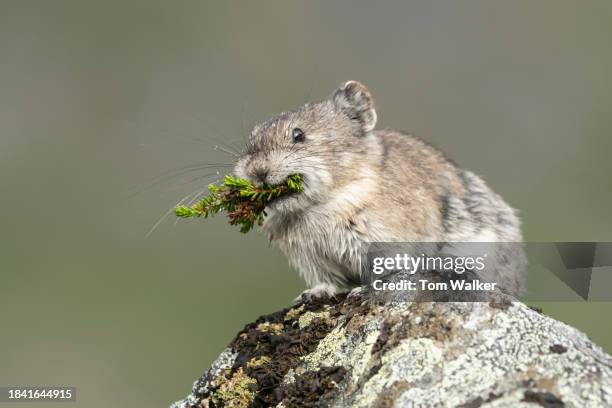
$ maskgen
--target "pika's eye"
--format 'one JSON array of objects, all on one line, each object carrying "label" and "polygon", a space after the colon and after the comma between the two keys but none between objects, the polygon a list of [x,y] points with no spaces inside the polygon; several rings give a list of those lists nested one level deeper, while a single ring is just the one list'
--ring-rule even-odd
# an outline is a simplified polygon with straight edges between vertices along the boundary
[{"label": "pika's eye", "polygon": [[292,136],[294,143],[303,142],[304,142],[305,138],[305,134],[303,130],[299,128],[294,128],[292,131]]}]

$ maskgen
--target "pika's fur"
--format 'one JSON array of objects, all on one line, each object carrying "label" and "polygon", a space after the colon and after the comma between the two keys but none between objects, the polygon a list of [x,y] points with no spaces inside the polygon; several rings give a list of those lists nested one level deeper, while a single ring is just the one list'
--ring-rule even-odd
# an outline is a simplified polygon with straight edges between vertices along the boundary
[{"label": "pika's fur", "polygon": [[[304,192],[279,199],[269,205],[263,228],[272,242],[282,250],[310,287],[303,295],[310,296],[334,295],[337,291],[369,282],[369,278],[363,270],[362,255],[368,242],[522,242],[519,220],[514,210],[479,177],[459,168],[440,151],[416,137],[393,130],[374,130],[377,118],[372,96],[364,84],[350,80],[336,90],[330,98],[282,113],[255,127],[251,133],[246,151],[236,164],[235,174],[258,184],[280,184],[295,172],[302,176]],[[523,251],[519,254],[500,254],[495,280],[503,291],[516,296],[522,291]]]}]

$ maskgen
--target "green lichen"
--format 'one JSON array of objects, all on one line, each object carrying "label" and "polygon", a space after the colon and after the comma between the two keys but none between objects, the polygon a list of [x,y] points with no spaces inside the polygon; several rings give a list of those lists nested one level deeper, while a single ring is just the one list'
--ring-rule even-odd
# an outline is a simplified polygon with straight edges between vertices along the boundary
[{"label": "green lichen", "polygon": [[255,368],[260,367],[270,362],[271,358],[270,356],[260,356],[262,357],[257,357],[252,359],[247,362],[247,368],[251,369]]},{"label": "green lichen", "polygon": [[255,393],[253,390],[253,385],[257,383],[256,380],[246,375],[241,367],[229,378],[223,377],[216,380],[218,388],[217,388],[212,395],[212,401],[218,406],[222,406],[230,408],[245,408],[249,406],[255,397]]},{"label": "green lichen", "polygon": [[[261,317],[254,322],[246,326],[236,337],[230,346],[232,351],[236,353],[236,359],[231,369],[231,374],[242,368],[244,374],[257,381],[250,388],[256,393],[251,406],[278,406],[285,396],[283,380],[286,374],[302,363],[302,358],[313,352],[334,327],[340,314],[333,306],[339,303],[344,297],[340,295],[330,303],[315,302],[302,303],[290,309],[285,309],[275,313]],[[301,313],[311,312],[315,316],[306,328],[299,328],[298,319]],[[286,408],[306,405],[286,403]],[[324,317],[318,316],[318,312],[324,312]],[[301,371],[298,375],[305,373]]]},{"label": "green lichen", "polygon": [[299,317],[298,322],[300,329],[302,329],[310,325],[315,318],[318,318],[326,322],[330,322],[331,316],[329,311],[315,312],[308,311]]},{"label": "green lichen", "polygon": [[266,206],[275,199],[291,193],[297,193],[302,191],[302,182],[299,173],[289,177],[284,184],[273,186],[265,184],[259,187],[254,185],[248,180],[227,175],[221,185],[210,184],[208,187],[211,194],[192,206],[180,205],[175,208],[175,215],[182,218],[201,217],[207,218],[222,211],[227,214],[231,225],[239,225],[241,233],[248,233],[256,224],[261,225],[264,220]]},{"label": "green lichen", "polygon": [[290,309],[286,314],[284,318],[285,321],[288,321],[297,319],[303,311],[305,305],[303,304],[299,306],[300,307]]},{"label": "green lichen", "polygon": [[284,326],[282,323],[275,323],[265,322],[258,325],[257,328],[260,332],[278,334],[282,333]]}]

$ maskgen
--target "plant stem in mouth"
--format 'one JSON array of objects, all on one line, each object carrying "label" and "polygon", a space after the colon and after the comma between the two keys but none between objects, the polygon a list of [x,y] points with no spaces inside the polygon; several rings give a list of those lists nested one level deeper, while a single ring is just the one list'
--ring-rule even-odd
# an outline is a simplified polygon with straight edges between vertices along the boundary
[{"label": "plant stem in mouth", "polygon": [[218,186],[213,184],[208,186],[210,194],[192,206],[179,205],[175,209],[175,215],[182,218],[201,217],[207,218],[222,211],[227,213],[230,225],[239,225],[241,233],[248,233],[256,223],[262,225],[265,215],[265,207],[274,200],[285,195],[302,191],[302,183],[300,174],[293,174],[284,183],[276,186],[263,185],[259,187],[254,185],[248,180],[239,178],[229,175],[225,176],[222,184]]}]

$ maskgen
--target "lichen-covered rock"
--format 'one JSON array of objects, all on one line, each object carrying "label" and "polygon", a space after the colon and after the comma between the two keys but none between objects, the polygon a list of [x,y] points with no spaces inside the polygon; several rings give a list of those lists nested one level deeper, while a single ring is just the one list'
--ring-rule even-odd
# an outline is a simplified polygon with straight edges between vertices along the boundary
[{"label": "lichen-covered rock", "polygon": [[577,330],[541,314],[518,302],[473,303],[396,302],[381,304],[362,295],[342,296],[327,302],[307,302],[260,318],[243,329],[203,376],[195,382],[192,392],[188,397],[173,404],[172,408],[216,407],[490,407],[612,407],[612,358]]}]

